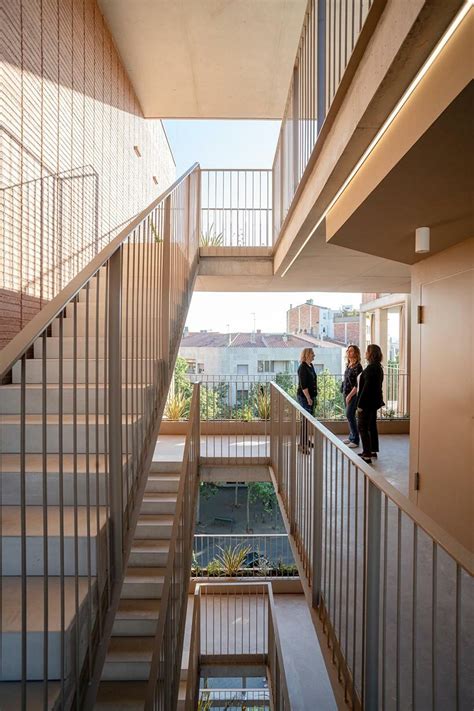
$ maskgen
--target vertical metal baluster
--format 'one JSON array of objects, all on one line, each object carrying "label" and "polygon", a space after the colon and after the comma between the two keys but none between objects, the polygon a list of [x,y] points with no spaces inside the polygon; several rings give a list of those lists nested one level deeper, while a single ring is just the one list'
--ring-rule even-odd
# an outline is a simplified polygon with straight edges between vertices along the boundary
[{"label": "vertical metal baluster", "polygon": [[42,358],[42,473],[42,500],[43,522],[43,635],[43,704],[46,708],[48,701],[48,685],[49,671],[48,666],[49,644],[49,576],[48,539],[48,508],[47,449],[48,445],[47,438],[47,353],[46,349],[47,347],[46,330],[41,334]]},{"label": "vertical metal baluster", "polygon": [[432,544],[432,617],[431,624],[432,628],[431,641],[431,676],[432,698],[432,705],[433,711],[436,711],[437,705],[437,619],[437,600],[438,596],[437,577],[437,557],[438,551],[437,544],[433,539]]},{"label": "vertical metal baluster", "polygon": [[[95,291],[96,302],[95,305],[95,323],[94,342],[95,346],[94,381],[95,414],[94,429],[95,451],[95,480],[96,518],[95,523],[96,527],[96,531],[100,531],[101,525],[101,517],[102,495],[101,491],[102,483],[101,483],[104,478],[103,484],[105,487],[105,452],[101,457],[99,442],[99,425],[100,409],[99,386],[99,366],[100,344],[99,324],[100,318],[99,306],[100,302],[100,269],[94,276],[96,286]],[[99,638],[101,640],[103,631],[102,598],[103,586],[106,587],[106,582],[102,577],[102,545],[97,545],[96,570],[97,608],[97,615]],[[108,525],[108,521],[106,518],[105,523],[107,538]],[[105,393],[105,381],[103,387]]]},{"label": "vertical metal baluster", "polygon": [[383,555],[383,580],[382,603],[382,650],[381,673],[381,695],[382,711],[385,707],[386,685],[386,677],[385,673],[386,663],[386,641],[387,619],[387,582],[388,562],[387,558],[388,550],[388,497],[384,494],[384,532],[383,536],[384,540]]},{"label": "vertical metal baluster", "polygon": [[[87,616],[88,639],[87,655],[88,657],[88,678],[91,679],[93,667],[92,662],[92,584],[91,578],[92,574],[91,506],[90,487],[90,431],[89,408],[89,343],[90,333],[89,326],[90,310],[89,306],[90,290],[89,292],[90,282],[88,281],[86,285],[85,346],[85,382],[84,395],[85,417],[85,451],[86,505],[87,547],[87,587],[88,593],[87,600],[88,618]],[[97,576],[97,554],[100,543],[100,528],[96,528],[95,552],[96,578]]]},{"label": "vertical metal baluster", "polygon": [[412,574],[413,582],[412,605],[412,686],[411,691],[412,711],[415,711],[416,707],[416,687],[417,665],[417,623],[416,619],[417,605],[418,571],[418,526],[414,521],[413,526],[413,537]]},{"label": "vertical metal baluster", "polygon": [[[74,605],[76,625],[79,618],[79,522],[78,497],[78,428],[77,395],[78,378],[77,365],[77,296],[72,300],[73,310],[73,386],[72,390],[73,408],[72,429],[73,451],[73,528],[74,553],[73,555],[74,565]],[[74,664],[75,670],[75,703],[76,709],[79,709],[79,693],[78,695],[80,676],[80,636],[76,632],[75,639]]]},{"label": "vertical metal baluster", "polygon": [[28,623],[28,602],[27,597],[28,593],[27,566],[27,528],[26,505],[26,358],[24,354],[21,358],[20,415],[20,508],[21,552],[21,668],[21,705],[22,711],[26,711],[28,705],[27,698],[27,645]]},{"label": "vertical metal baluster", "polygon": [[59,327],[58,372],[59,390],[58,417],[58,443],[59,459],[58,463],[59,475],[59,486],[58,490],[59,502],[59,535],[60,539],[59,554],[60,590],[60,674],[61,696],[61,704],[65,704],[66,694],[65,683],[65,566],[64,529],[64,446],[63,427],[64,391],[63,387],[64,383],[64,310],[59,314]]},{"label": "vertical metal baluster", "polygon": [[357,604],[358,574],[357,568],[358,560],[358,529],[359,513],[358,509],[359,503],[359,471],[357,467],[355,469],[354,496],[354,572],[353,627],[353,639],[352,660],[353,664],[352,675],[352,706],[354,707],[356,700],[356,678],[357,634]]},{"label": "vertical metal baluster", "polygon": [[401,547],[401,509],[397,507],[397,579],[396,608],[396,709],[399,710],[400,706],[400,696],[401,692],[400,681],[400,652],[401,630]]},{"label": "vertical metal baluster", "polygon": [[455,707],[456,711],[459,711],[461,704],[461,680],[460,676],[461,662],[461,623],[462,617],[461,613],[462,589],[462,579],[461,575],[462,571],[460,565],[456,563],[456,581],[455,626],[455,672],[456,676],[455,683],[455,695],[456,703]]}]

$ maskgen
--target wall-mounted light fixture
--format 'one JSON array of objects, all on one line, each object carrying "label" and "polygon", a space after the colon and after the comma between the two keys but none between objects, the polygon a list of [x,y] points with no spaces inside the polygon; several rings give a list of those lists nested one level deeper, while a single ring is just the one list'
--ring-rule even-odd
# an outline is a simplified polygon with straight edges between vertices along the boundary
[{"label": "wall-mounted light fixture", "polygon": [[430,250],[430,227],[420,227],[416,229],[415,236],[415,253],[420,254],[428,253]]},{"label": "wall-mounted light fixture", "polygon": [[141,153],[138,145],[134,145],[134,151],[138,157],[141,157]]}]

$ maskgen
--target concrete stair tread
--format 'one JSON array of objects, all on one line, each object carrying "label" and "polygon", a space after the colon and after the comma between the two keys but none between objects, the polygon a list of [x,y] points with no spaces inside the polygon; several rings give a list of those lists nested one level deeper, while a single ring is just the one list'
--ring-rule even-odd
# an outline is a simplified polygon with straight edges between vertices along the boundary
[{"label": "concrete stair tread", "polygon": [[[2,586],[1,625],[2,633],[21,633],[22,627],[21,617],[22,613],[22,580],[20,576],[2,577]],[[43,625],[44,596],[45,592],[43,577],[29,576],[26,579],[27,601],[27,626],[28,632],[43,632]],[[56,576],[47,577],[48,611],[49,632],[61,632],[61,601],[63,594],[63,589],[60,577]],[[67,630],[75,618],[75,581],[73,576],[67,576],[63,578],[64,590],[64,605],[65,629]],[[88,595],[89,585],[87,576],[79,576],[78,581],[79,607],[85,602]],[[91,577],[92,590],[95,588],[95,578]]]},{"label": "concrete stair tread", "polygon": [[[22,687],[21,682],[0,682],[0,695],[1,703],[0,707],[1,711],[16,711],[21,708],[22,698]],[[44,685],[43,681],[26,681],[26,688],[27,707],[28,711],[44,711]],[[47,709],[55,709],[61,692],[61,682],[49,680],[47,692],[48,697],[47,704]]]},{"label": "concrete stair tread", "polygon": [[150,503],[154,502],[158,503],[171,502],[176,502],[177,497],[176,493],[170,492],[145,492],[143,497],[143,501],[150,502]]},{"label": "concrete stair tread", "polygon": [[131,547],[131,552],[152,553],[165,553],[169,552],[170,541],[165,539],[140,539],[138,540],[134,540]]},{"label": "concrete stair tread", "polygon": [[138,521],[138,525],[142,524],[149,525],[167,525],[172,526],[174,521],[174,517],[170,515],[166,514],[140,514]]},{"label": "concrete stair tread", "polygon": [[[21,536],[21,506],[6,505],[1,507],[1,532],[3,537],[16,536]],[[89,524],[91,536],[95,536],[97,532],[97,513],[95,507],[91,507],[89,518],[87,507],[83,506],[76,507],[78,536],[87,536]],[[43,507],[37,506],[26,506],[26,537],[43,536]],[[61,511],[59,506],[48,506],[48,524],[47,531],[49,536],[60,536]],[[63,524],[65,537],[74,536],[75,524],[75,508],[71,506],[63,506]],[[101,529],[106,524],[107,508],[102,506],[99,509],[99,524]]]},{"label": "concrete stair tread", "polygon": [[[78,453],[76,457],[76,470],[78,474],[86,474],[88,469],[91,474],[95,473],[97,464],[100,473],[105,473],[107,461],[105,454],[92,454],[88,455]],[[18,453],[5,453],[0,455],[0,474],[8,472],[21,474],[21,455]],[[25,474],[36,474],[43,471],[43,455],[39,453],[27,453],[25,456]],[[49,453],[46,457],[47,473],[56,473],[59,471],[60,459],[60,454]],[[61,458],[62,464],[63,473],[72,473],[75,471],[74,454],[63,454]],[[123,455],[123,463],[126,464],[127,460],[127,456]]]},{"label": "concrete stair tread", "polygon": [[[74,414],[64,414],[62,418],[63,425],[73,425],[75,421],[79,425],[84,425],[95,426],[96,422],[100,425],[108,422],[108,417],[102,414],[98,414],[91,412],[87,418],[85,414],[77,414],[74,418]],[[5,425],[20,425],[21,421],[20,415],[12,414],[4,414],[0,416],[0,426]],[[43,422],[43,418],[41,414],[27,414],[25,417],[25,425],[38,425],[42,426]],[[60,425],[61,419],[58,414],[47,414],[47,425]],[[122,417],[122,423],[132,424],[139,421],[139,418],[131,415]]]},{"label": "concrete stair tread", "polygon": [[127,567],[127,569],[124,578],[124,582],[129,583],[136,583],[138,584],[152,582],[164,582],[166,570],[164,567],[153,567]]},{"label": "concrete stair tread", "polygon": [[102,681],[100,684],[95,705],[94,707],[95,711],[143,711],[147,687],[147,681]]},{"label": "concrete stair tread", "polygon": [[106,663],[123,662],[151,662],[155,642],[154,637],[140,637],[125,636],[123,637],[111,637],[106,657]]},{"label": "concrete stair tread", "polygon": [[129,598],[120,600],[115,619],[119,620],[130,619],[138,620],[147,619],[152,619],[157,620],[159,615],[160,605],[160,600],[156,598],[152,599],[127,599]]}]

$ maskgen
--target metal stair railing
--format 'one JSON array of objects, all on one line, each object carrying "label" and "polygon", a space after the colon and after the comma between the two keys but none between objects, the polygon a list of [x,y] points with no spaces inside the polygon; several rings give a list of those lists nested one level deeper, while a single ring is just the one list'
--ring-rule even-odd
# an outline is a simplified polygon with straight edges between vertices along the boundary
[{"label": "metal stair railing", "polygon": [[[197,271],[200,224],[200,170],[197,163],[143,211],[53,298],[0,353],[1,443],[2,480],[6,472],[13,477],[1,503],[4,520],[14,533],[2,539],[3,553],[0,562],[4,606],[11,604],[19,621],[15,651],[9,659],[3,654],[0,680],[17,682],[8,686],[14,708],[26,709],[31,701],[28,681],[42,682],[42,706],[49,709],[52,698],[59,707],[87,705],[97,689],[148,472]],[[33,646],[32,631],[37,632],[37,616],[41,617],[42,642]],[[3,632],[11,631],[6,617]]]},{"label": "metal stair railing", "polygon": [[394,705],[398,708],[468,708],[472,703],[472,684],[468,670],[473,654],[473,644],[470,621],[474,611],[473,556],[374,469],[360,459],[320,422],[308,414],[276,384],[272,382],[270,433],[271,473],[308,603],[316,610],[348,702],[354,708],[374,710]]},{"label": "metal stair railing", "polygon": [[170,542],[163,592],[160,604],[160,612],[156,631],[145,705],[145,711],[166,711],[176,708],[179,688],[184,634],[186,618],[192,555],[192,543],[194,530],[198,487],[198,473],[200,450],[200,386],[196,383],[193,387],[193,393],[177,498],[176,508]]}]

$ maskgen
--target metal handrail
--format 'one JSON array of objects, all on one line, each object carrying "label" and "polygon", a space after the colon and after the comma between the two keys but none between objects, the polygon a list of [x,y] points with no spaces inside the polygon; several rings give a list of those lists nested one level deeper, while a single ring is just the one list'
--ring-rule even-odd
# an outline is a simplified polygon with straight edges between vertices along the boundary
[{"label": "metal handrail", "polygon": [[[194,528],[197,494],[200,429],[199,406],[199,384],[194,384],[193,393],[177,498],[166,569],[164,577],[164,585],[160,605],[160,612],[155,636],[146,696],[145,711],[156,709],[164,711],[174,707],[177,699],[186,613],[192,553],[192,539]],[[177,600],[178,607],[177,615],[172,603]],[[176,561],[179,553],[180,559]]]},{"label": "metal handrail", "polygon": [[[473,555],[348,448],[320,422],[289,397],[280,387],[272,382],[270,434],[271,473],[306,597],[310,606],[317,610],[321,624],[314,618],[318,631],[327,635],[332,657],[344,686],[345,700],[351,699],[352,707],[372,711],[384,706],[387,698],[394,698],[400,707],[410,704],[415,707],[418,693],[429,694],[434,708],[440,699],[452,699],[457,708],[466,703],[469,692],[464,671],[466,660],[472,656],[469,640],[464,633],[472,616]],[[451,673],[445,671],[446,662],[441,663],[441,650],[456,650],[449,662]]]},{"label": "metal handrail", "polygon": [[199,168],[199,163],[194,163],[187,171],[149,205],[127,224],[125,228],[107,245],[89,263],[81,272],[68,283],[66,287],[45,306],[0,352],[0,383],[13,366],[26,352],[43,331],[49,326],[65,307],[108,260],[126,240],[136,227],[192,173]]},{"label": "metal handrail", "polygon": [[[199,688],[199,664],[202,652],[202,623],[208,624],[207,614],[208,606],[206,601],[205,615],[200,611],[203,598],[212,597],[213,601],[211,609],[214,624],[216,606],[224,601],[228,607],[231,595],[240,596],[243,604],[244,596],[249,596],[248,604],[255,603],[255,617],[252,632],[248,637],[243,632],[245,622],[239,611],[239,606],[237,602],[234,611],[235,619],[231,623],[232,605],[227,610],[227,615],[218,614],[219,624],[227,623],[227,630],[221,629],[218,636],[211,633],[212,645],[210,659],[223,661],[227,655],[235,662],[240,657],[248,663],[254,663],[262,661],[267,665],[270,678],[270,691],[272,702],[272,708],[276,711],[290,711],[291,708],[282,650],[276,619],[276,613],[271,583],[266,582],[237,582],[233,583],[198,583],[195,590],[190,645],[190,654],[186,690],[185,711],[194,711]],[[205,634],[205,657],[209,655],[207,634]],[[229,625],[235,638],[233,644],[229,637]],[[263,612],[259,613],[259,603],[263,600]],[[215,639],[219,641],[219,652],[215,648]],[[264,616],[261,625],[258,620],[260,614]],[[260,640],[258,629],[262,636]],[[218,598],[219,602],[213,603]]]},{"label": "metal handrail", "polygon": [[339,438],[314,417],[307,412],[280,387],[272,381],[271,386],[304,418],[342,453],[356,467],[362,472],[366,478],[370,481],[400,509],[408,516],[450,556],[470,575],[474,575],[474,555],[469,551],[390,483],[385,477],[377,472],[343,444]]}]

